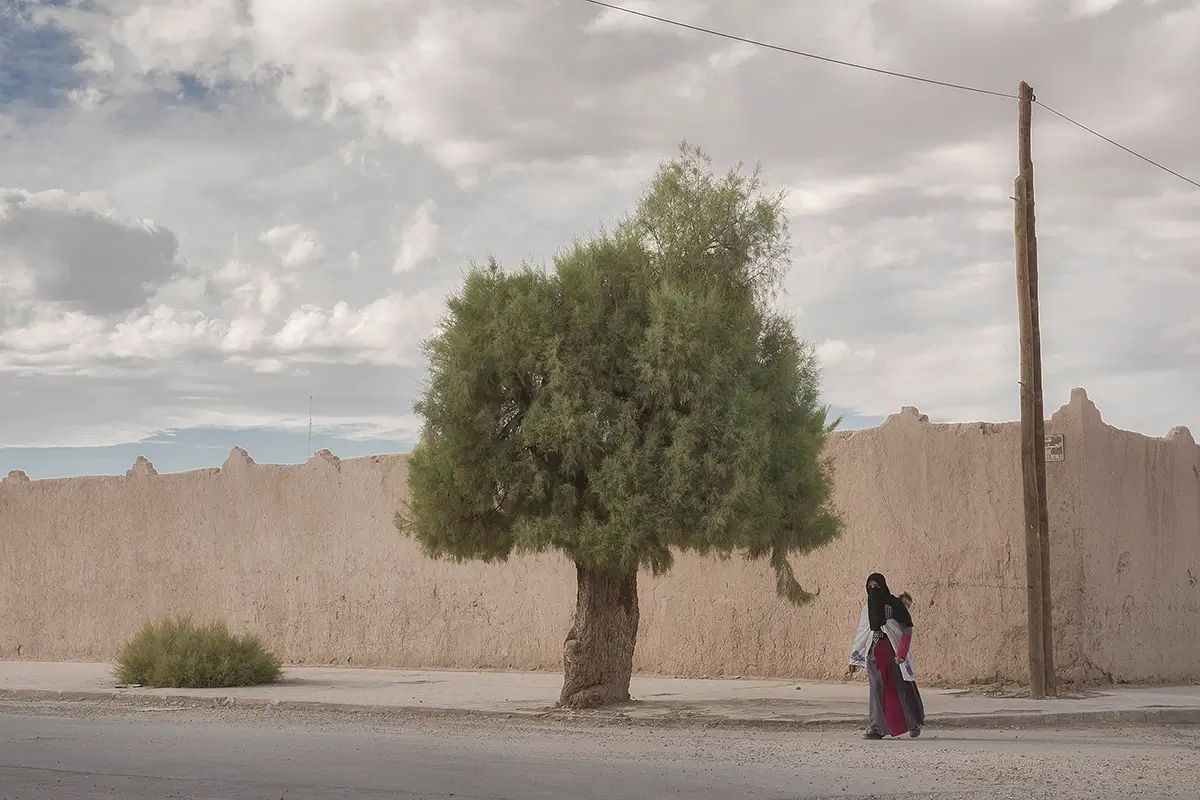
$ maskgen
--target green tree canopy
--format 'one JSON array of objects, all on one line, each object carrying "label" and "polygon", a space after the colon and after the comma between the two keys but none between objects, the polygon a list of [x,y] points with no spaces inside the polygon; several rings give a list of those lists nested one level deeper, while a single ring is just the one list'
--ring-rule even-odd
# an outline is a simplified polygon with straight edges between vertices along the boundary
[{"label": "green tree canopy", "polygon": [[[790,318],[771,306],[786,270],[789,242],[782,195],[764,195],[758,171],[717,176],[702,151],[683,145],[679,157],[662,164],[634,212],[614,228],[577,243],[556,258],[553,271],[525,267],[508,273],[493,261],[470,271],[437,334],[428,341],[429,381],[416,410],[424,419],[422,438],[410,457],[407,505],[396,521],[431,557],[496,561],[516,552],[562,551],[578,565],[580,603],[565,657],[569,686],[574,672],[590,672],[563,700],[576,706],[626,699],[636,625],[636,574],[639,568],[667,572],[677,551],[770,559],[780,593],[799,604],[811,597],[793,577],[787,556],[808,552],[835,537],[841,524],[830,504],[831,474],[821,451],[831,426],[819,398],[819,371],[812,353],[796,338]],[[614,637],[578,630],[614,626],[625,629],[628,653],[591,653],[579,640],[612,641]],[[604,609],[624,603],[621,621]],[[616,678],[595,663],[613,660]]]}]

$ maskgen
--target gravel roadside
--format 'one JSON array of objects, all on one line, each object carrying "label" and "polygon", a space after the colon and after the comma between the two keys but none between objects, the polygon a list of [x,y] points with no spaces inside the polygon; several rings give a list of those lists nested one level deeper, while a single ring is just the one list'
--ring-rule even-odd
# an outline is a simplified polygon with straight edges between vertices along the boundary
[{"label": "gravel roadside", "polygon": [[[743,797],[812,798],[824,797],[989,798],[1194,798],[1200,795],[1200,727],[1144,727],[1117,729],[1006,731],[928,730],[922,739],[867,743],[848,732],[804,733],[568,726],[528,720],[410,719],[333,712],[275,711],[229,708],[120,707],[98,703],[4,702],[0,708],[5,720],[62,720],[84,743],[93,729],[111,746],[114,737],[134,743],[147,731],[143,754],[172,741],[203,753],[207,743],[236,744],[223,768],[237,772],[237,758],[246,757],[247,770],[270,764],[271,754],[255,748],[282,747],[302,762],[305,748],[314,748],[333,766],[345,759],[347,775],[367,768],[355,760],[370,752],[399,771],[414,753],[434,753],[468,773],[492,770],[501,789],[494,797],[540,797],[538,785],[573,780],[590,787],[594,770],[612,778],[597,787],[596,797],[670,796],[664,785],[687,796],[728,797],[735,786]],[[19,737],[19,724],[0,730],[0,761],[4,761],[4,737]],[[404,792],[404,796],[433,797],[457,793],[439,785],[428,794]],[[385,797],[394,794],[309,794],[304,797]],[[452,766],[444,780],[456,781]]]}]

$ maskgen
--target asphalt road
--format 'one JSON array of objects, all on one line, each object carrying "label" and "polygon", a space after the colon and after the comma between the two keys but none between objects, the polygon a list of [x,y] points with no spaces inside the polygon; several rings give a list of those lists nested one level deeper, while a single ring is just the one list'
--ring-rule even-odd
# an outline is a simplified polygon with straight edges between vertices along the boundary
[{"label": "asphalt road", "polygon": [[1200,730],[1194,728],[1101,730],[1082,732],[929,731],[917,741],[864,742],[851,733],[797,734],[707,730],[588,729],[506,722],[391,721],[348,716],[244,711],[116,710],[70,704],[0,705],[0,798],[11,800],[98,798],[284,800],[415,798],[510,800],[618,798],[972,798],[1195,798],[1200,795]]}]

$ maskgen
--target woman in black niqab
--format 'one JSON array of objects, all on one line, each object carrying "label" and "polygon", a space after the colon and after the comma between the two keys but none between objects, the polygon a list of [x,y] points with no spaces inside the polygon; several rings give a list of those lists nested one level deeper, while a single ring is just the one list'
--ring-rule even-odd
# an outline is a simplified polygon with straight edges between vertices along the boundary
[{"label": "woman in black niqab", "polygon": [[881,632],[888,618],[895,619],[897,623],[906,628],[911,628],[913,624],[910,612],[900,600],[891,594],[884,576],[878,573],[874,573],[867,578],[867,592],[870,629],[873,632]]},{"label": "woman in black niqab", "polygon": [[906,733],[915,738],[920,735],[924,719],[923,703],[917,688],[910,658],[913,624],[911,615],[906,605],[892,594],[883,575],[873,572],[866,581],[867,602],[860,614],[859,628],[851,655],[848,674],[865,667],[868,675],[870,726],[865,734],[866,739],[881,739],[887,736],[899,736]]}]

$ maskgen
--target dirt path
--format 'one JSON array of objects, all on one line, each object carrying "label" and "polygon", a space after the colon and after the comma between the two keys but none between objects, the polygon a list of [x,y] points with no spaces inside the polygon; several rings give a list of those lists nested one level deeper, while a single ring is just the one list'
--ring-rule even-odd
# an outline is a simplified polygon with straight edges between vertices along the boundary
[{"label": "dirt path", "polygon": [[234,709],[133,711],[93,705],[0,703],[0,798],[98,798],[473,798],[495,800],[550,798],[885,798],[1194,798],[1200,795],[1200,728],[1176,728],[1076,731],[928,731],[921,739],[867,743],[850,734],[799,734],[633,728],[573,729],[529,723],[412,720],[400,722],[338,714],[255,712]]}]

